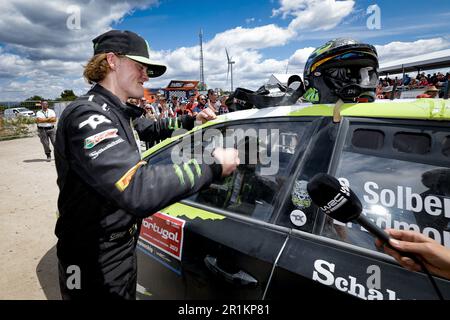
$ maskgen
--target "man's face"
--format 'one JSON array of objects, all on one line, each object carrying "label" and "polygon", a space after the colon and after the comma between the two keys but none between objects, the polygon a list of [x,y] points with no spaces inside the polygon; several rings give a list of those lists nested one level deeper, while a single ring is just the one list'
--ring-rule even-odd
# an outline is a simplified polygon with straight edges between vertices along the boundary
[{"label": "man's face", "polygon": [[46,110],[48,107],[48,102],[42,102],[41,105],[43,110]]},{"label": "man's face", "polygon": [[117,62],[117,84],[119,87],[118,89],[124,93],[128,97],[138,98],[144,96],[144,89],[143,84],[149,79],[147,75],[147,67],[141,64],[126,57],[118,57]]},{"label": "man's face", "polygon": [[217,97],[215,92],[210,93],[208,94],[208,98],[213,101],[216,101]]}]

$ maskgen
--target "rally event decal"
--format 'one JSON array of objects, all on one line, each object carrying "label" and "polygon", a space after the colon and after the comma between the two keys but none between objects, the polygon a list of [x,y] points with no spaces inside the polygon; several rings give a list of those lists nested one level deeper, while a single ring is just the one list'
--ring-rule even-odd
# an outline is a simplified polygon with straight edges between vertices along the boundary
[{"label": "rally event decal", "polygon": [[181,219],[177,218],[158,212],[143,220],[140,235],[140,239],[145,241],[154,246],[178,260],[181,260],[183,243],[185,221]]}]

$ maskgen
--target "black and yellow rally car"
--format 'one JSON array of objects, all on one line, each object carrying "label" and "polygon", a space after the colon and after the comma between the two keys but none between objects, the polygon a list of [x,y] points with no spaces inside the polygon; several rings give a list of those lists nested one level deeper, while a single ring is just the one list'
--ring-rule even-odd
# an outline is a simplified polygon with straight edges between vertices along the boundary
[{"label": "black and yellow rally car", "polygon": [[[165,299],[295,299],[298,294],[358,298],[371,300],[438,299],[437,293],[424,273],[411,272],[401,267],[390,257],[376,250],[373,236],[356,223],[343,224],[324,215],[312,202],[306,190],[307,183],[316,173],[327,172],[348,184],[361,200],[364,214],[381,227],[417,230],[450,247],[450,100],[417,99],[343,105],[337,114],[333,105],[317,105],[303,104],[273,108],[244,110],[220,116],[216,120],[154,146],[143,155],[150,165],[172,163],[175,155],[179,155],[182,149],[202,151],[217,143],[208,138],[212,129],[220,139],[234,140],[236,145],[250,148],[251,136],[257,135],[256,144],[261,152],[255,161],[244,161],[232,176],[154,214],[143,221],[138,247],[138,298]],[[436,282],[445,299],[450,299],[450,281],[435,277]]]}]

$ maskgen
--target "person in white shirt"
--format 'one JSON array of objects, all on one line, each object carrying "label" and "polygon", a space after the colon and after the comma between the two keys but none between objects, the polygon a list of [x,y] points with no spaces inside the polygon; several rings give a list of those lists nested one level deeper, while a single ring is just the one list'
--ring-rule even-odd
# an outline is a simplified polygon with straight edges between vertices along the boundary
[{"label": "person in white shirt", "polygon": [[36,114],[36,119],[38,130],[38,135],[43,146],[48,162],[52,161],[51,160],[51,152],[49,140],[54,147],[55,143],[55,131],[56,115],[53,110],[48,108],[48,101],[41,101],[41,108]]}]

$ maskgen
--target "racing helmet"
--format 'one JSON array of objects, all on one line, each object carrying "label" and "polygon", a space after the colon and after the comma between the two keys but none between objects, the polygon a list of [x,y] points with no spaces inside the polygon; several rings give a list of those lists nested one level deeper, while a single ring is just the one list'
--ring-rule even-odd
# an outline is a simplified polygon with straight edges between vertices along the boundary
[{"label": "racing helmet", "polygon": [[361,43],[352,39],[344,38],[339,38],[327,42],[322,46],[314,50],[306,62],[304,72],[304,76],[306,91],[303,97],[306,100],[313,103],[336,103],[340,98],[345,102],[374,102],[376,94],[376,88],[378,81],[378,56],[375,47],[369,44]]}]

